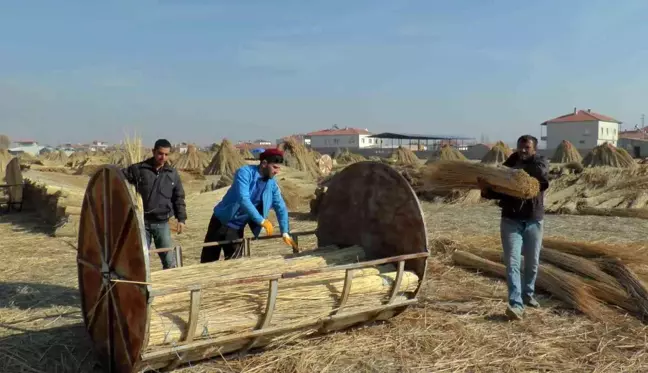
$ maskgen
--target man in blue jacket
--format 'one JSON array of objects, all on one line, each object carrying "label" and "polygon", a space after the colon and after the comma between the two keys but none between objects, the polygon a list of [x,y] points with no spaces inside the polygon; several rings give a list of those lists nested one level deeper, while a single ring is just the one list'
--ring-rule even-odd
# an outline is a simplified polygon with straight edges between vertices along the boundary
[{"label": "man in blue jacket", "polygon": [[[507,273],[508,303],[506,314],[511,320],[519,320],[523,317],[525,305],[531,307],[538,308],[539,304],[534,297],[535,285],[539,264],[539,258],[543,239],[544,201],[545,192],[549,186],[547,161],[536,153],[538,140],[530,135],[524,135],[517,140],[517,150],[504,162],[503,166],[518,169],[522,169],[532,177],[538,180],[540,187],[540,193],[532,199],[522,199],[495,192],[490,185],[483,179],[478,180],[483,198],[498,200],[501,208],[501,220],[500,231]],[[520,271],[522,256],[524,256],[524,270]]]},{"label": "man in blue jacket", "polygon": [[[236,171],[232,185],[221,201],[215,207],[203,242],[228,241],[243,238],[245,225],[249,225],[255,237],[259,237],[262,227],[268,235],[273,235],[273,226],[267,218],[270,208],[274,209],[278,219],[281,233],[286,244],[296,248],[296,244],[289,235],[288,212],[279,187],[274,177],[280,171],[280,167],[283,162],[283,153],[278,149],[267,149],[260,156],[260,165],[246,165]],[[223,250],[226,260],[241,256],[241,243],[210,247],[203,247],[201,255],[201,263],[205,263],[219,260],[221,248]]]}]

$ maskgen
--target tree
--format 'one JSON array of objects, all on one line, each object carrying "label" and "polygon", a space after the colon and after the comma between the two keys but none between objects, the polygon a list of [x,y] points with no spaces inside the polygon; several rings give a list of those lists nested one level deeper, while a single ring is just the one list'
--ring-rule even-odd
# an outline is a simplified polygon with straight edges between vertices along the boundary
[{"label": "tree", "polygon": [[11,143],[9,137],[5,135],[0,134],[0,150],[4,150],[8,149]]},{"label": "tree", "polygon": [[220,146],[219,144],[213,143],[210,147],[210,151],[213,152],[217,152],[219,150]]}]

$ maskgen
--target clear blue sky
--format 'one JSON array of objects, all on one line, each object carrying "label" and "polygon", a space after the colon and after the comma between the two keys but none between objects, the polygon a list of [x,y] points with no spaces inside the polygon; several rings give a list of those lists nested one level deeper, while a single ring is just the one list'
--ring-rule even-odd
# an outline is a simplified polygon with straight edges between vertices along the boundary
[{"label": "clear blue sky", "polygon": [[511,141],[524,132],[539,135],[541,121],[569,112],[575,106],[613,116],[632,128],[645,109],[648,78],[648,1],[568,0],[521,1],[488,0],[425,1],[331,0],[321,1],[111,0],[12,1],[1,1],[0,22],[0,130],[14,138],[34,138],[43,142],[85,142],[95,139],[119,142],[125,131],[137,129],[148,142],[162,136],[174,141],[214,142],[226,137],[236,140],[263,138],[273,140],[284,135],[338,125],[367,128],[371,130],[464,135]]}]

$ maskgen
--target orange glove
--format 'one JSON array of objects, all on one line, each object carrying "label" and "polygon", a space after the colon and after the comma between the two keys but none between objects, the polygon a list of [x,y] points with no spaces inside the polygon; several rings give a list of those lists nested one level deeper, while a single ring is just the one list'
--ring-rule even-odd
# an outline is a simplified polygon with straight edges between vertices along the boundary
[{"label": "orange glove", "polygon": [[297,250],[297,245],[293,239],[292,239],[288,233],[285,233],[282,235],[284,243],[292,247],[293,249]]},{"label": "orange glove", "polygon": [[265,230],[267,235],[272,235],[273,233],[273,227],[270,221],[266,219],[264,219],[261,224],[261,225]]}]

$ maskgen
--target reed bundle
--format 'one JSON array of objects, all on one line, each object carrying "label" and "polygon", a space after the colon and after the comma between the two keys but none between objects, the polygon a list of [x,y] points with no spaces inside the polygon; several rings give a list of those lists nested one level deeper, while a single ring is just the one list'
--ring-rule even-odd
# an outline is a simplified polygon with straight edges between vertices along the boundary
[{"label": "reed bundle", "polygon": [[336,153],[334,156],[335,160],[340,164],[350,164],[365,161],[366,159],[365,157],[359,154],[351,153],[348,149],[344,149],[346,150],[340,152],[336,151]]},{"label": "reed bundle", "polygon": [[51,163],[51,164],[64,165],[66,164],[68,159],[68,155],[62,150],[58,150],[60,151],[54,151],[49,153],[45,156],[45,160]]},{"label": "reed bundle", "polygon": [[400,146],[391,154],[390,161],[398,165],[407,165],[418,166],[420,165],[420,161],[413,151],[407,148]]},{"label": "reed bundle", "polygon": [[244,148],[240,150],[240,153],[243,158],[247,160],[248,159],[255,159],[255,157],[250,151],[248,148]]},{"label": "reed bundle", "polygon": [[595,243],[580,241],[572,241],[559,238],[545,237],[543,240],[543,246],[547,247],[567,253],[587,258],[618,258],[629,263],[644,264],[648,264],[648,246],[640,243],[630,244],[613,244]]},{"label": "reed bundle", "polygon": [[620,287],[619,282],[612,276],[606,273],[594,262],[579,256],[566,253],[546,247],[541,249],[540,254],[540,260],[552,264],[557,267],[592,279],[613,287],[618,288]]},{"label": "reed bundle", "polygon": [[[268,295],[268,282],[263,281],[244,284],[209,287],[209,282],[247,277],[250,272],[256,276],[295,271],[305,271],[332,265],[352,263],[365,258],[363,248],[355,246],[346,249],[326,248],[288,258],[277,256],[261,258],[248,258],[190,266],[152,273],[152,280],[154,289],[168,285],[174,287],[202,283],[201,304],[195,338],[199,339],[220,337],[253,330],[262,319]],[[283,326],[327,316],[338,307],[344,283],[345,270],[327,272],[289,279],[281,279],[274,312],[270,326]],[[151,320],[149,326],[149,346],[159,346],[179,341],[187,331],[190,303],[189,291],[180,293],[159,296],[153,299]],[[381,304],[390,293],[396,275],[393,264],[376,267],[355,270],[350,294],[346,304],[340,313],[362,310]],[[410,272],[405,272],[398,295],[416,290],[418,284],[418,277]]]},{"label": "reed bundle", "polygon": [[0,181],[3,178],[6,171],[6,168],[10,161],[13,157],[6,149],[0,149]]},{"label": "reed bundle", "polygon": [[455,161],[466,161],[468,160],[463,153],[456,148],[448,144],[444,144],[441,148],[434,152],[432,156],[428,160],[426,163],[427,164],[442,160]]},{"label": "reed bundle", "polygon": [[89,157],[89,156],[88,152],[82,151],[76,151],[73,153],[68,157],[66,165],[69,167],[76,168],[80,167]]},{"label": "reed bundle", "polygon": [[607,142],[596,147],[584,158],[582,163],[586,167],[602,167],[606,166],[611,167],[628,168],[634,166],[636,164],[626,151],[620,152],[618,148]]},{"label": "reed bundle", "polygon": [[320,176],[320,170],[313,153],[308,150],[303,144],[292,137],[290,137],[283,142],[279,147],[284,153],[284,162],[288,167],[305,172],[312,177],[316,178]]},{"label": "reed bundle", "polygon": [[633,271],[620,260],[611,258],[603,261],[601,264],[604,269],[615,277],[618,281],[630,295],[641,314],[645,317],[648,316],[648,290],[643,282]]},{"label": "reed bundle", "polygon": [[[144,158],[142,143],[141,139],[136,133],[131,137],[126,134],[124,141],[124,167],[128,167],[134,164],[141,162]],[[130,193],[138,208],[139,214],[143,214],[144,210],[142,196],[137,191],[134,185],[128,183]]]},{"label": "reed bundle", "polygon": [[217,175],[226,176],[231,179],[238,169],[246,165],[245,161],[237,150],[228,139],[224,139],[221,144],[216,153],[207,167],[204,171],[204,175]]},{"label": "reed bundle", "polygon": [[582,157],[579,151],[574,147],[572,143],[566,140],[563,140],[558,147],[554,153],[553,157],[551,158],[551,162],[558,163],[563,163],[563,164],[576,162],[580,163],[582,161]]},{"label": "reed bundle", "polygon": [[461,161],[439,161],[427,165],[422,172],[424,181],[426,188],[433,189],[447,190],[456,189],[478,189],[478,184],[477,179],[481,178],[488,182],[492,187],[494,191],[508,195],[524,199],[529,199],[539,194],[540,189],[538,180],[528,175],[524,170],[514,169],[506,167],[492,167],[481,164]]},{"label": "reed bundle", "polygon": [[513,152],[506,144],[501,141],[498,141],[484,156],[481,161],[482,163],[487,164],[499,164],[503,163],[510,157]]},{"label": "reed bundle", "polygon": [[186,152],[179,155],[173,163],[174,167],[179,170],[186,171],[198,170],[202,173],[203,170],[209,165],[209,161],[204,154],[199,152],[195,145],[189,144]]},{"label": "reed bundle", "polygon": [[[601,304],[590,292],[584,281],[558,268],[548,265],[540,265],[536,282],[537,287],[548,292],[587,315],[595,319],[601,319]],[[493,260],[502,255],[494,250],[480,250],[478,255],[466,251],[456,250],[452,256],[453,261],[457,264],[496,276],[506,278],[506,266]]]}]

